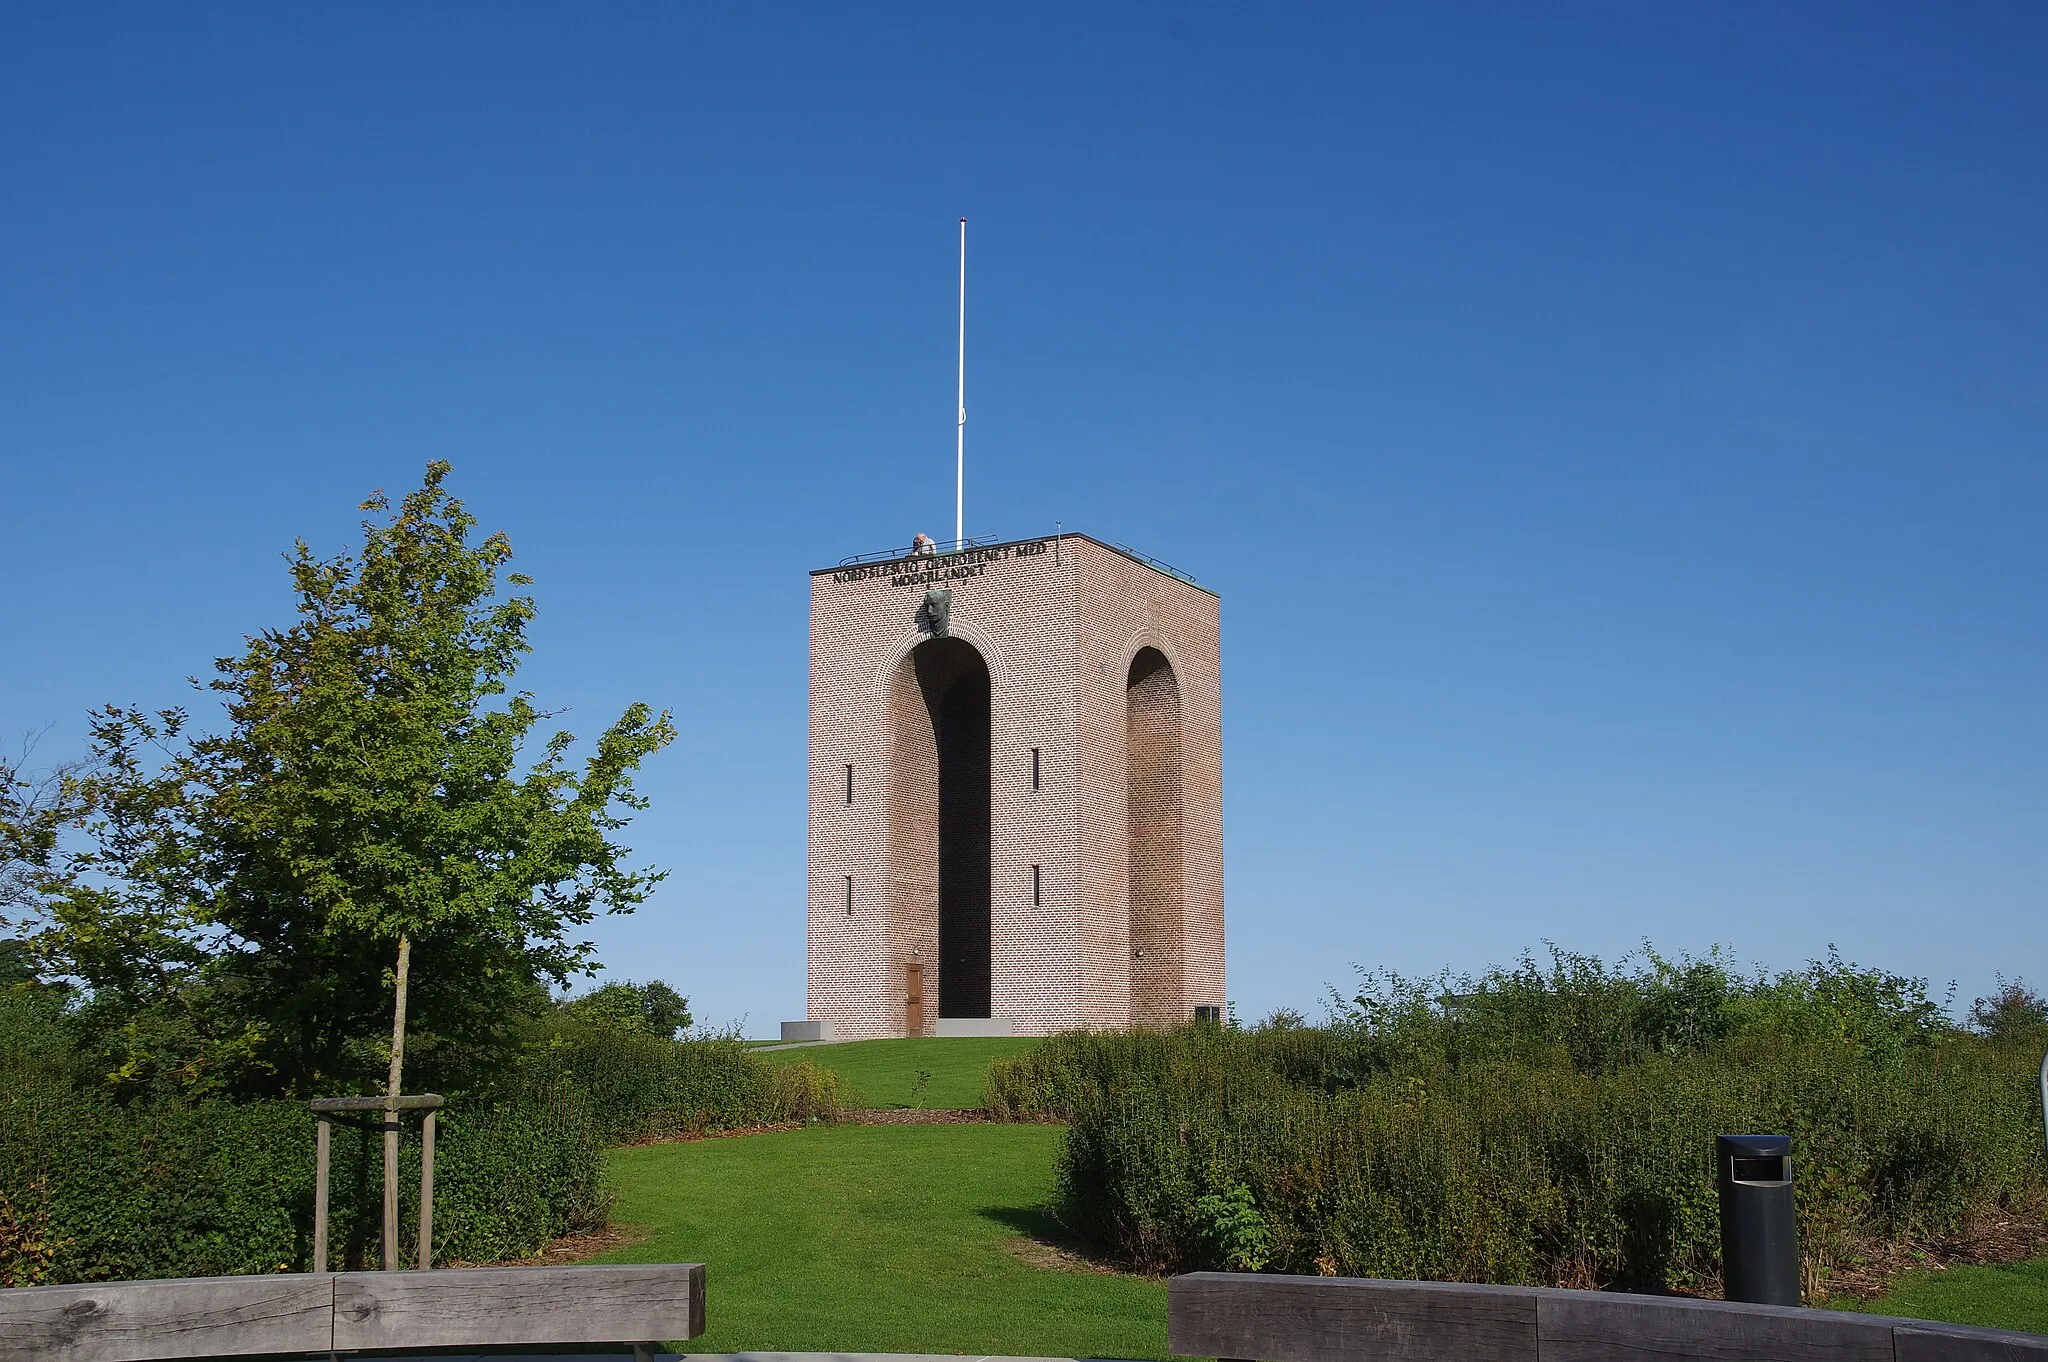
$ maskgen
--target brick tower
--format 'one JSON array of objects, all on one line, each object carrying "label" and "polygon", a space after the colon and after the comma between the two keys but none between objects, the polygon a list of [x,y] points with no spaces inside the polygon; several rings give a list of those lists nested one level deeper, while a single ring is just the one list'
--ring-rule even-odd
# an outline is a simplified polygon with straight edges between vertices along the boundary
[{"label": "brick tower", "polygon": [[1216,595],[1165,568],[1080,534],[818,570],[812,574],[807,1024],[786,1024],[787,1033],[852,1039],[920,1034],[1044,1034],[1068,1027],[1168,1026],[1224,1003],[1219,613]]}]

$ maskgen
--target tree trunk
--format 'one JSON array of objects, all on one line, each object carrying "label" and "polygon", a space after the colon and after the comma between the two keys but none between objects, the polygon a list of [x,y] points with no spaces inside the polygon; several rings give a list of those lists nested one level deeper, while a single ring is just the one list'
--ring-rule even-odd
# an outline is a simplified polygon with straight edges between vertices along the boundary
[{"label": "tree trunk", "polygon": [[399,1144],[397,1099],[402,1093],[402,1075],[410,948],[409,935],[400,934],[395,973],[395,1000],[384,1131],[383,1233],[382,1266],[387,1272],[398,1268],[398,1166]]}]

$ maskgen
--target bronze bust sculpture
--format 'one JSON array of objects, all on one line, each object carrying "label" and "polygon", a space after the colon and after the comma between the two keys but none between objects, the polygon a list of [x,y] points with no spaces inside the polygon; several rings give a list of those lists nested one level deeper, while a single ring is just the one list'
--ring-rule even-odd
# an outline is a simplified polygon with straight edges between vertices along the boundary
[{"label": "bronze bust sculpture", "polygon": [[950,587],[934,586],[927,590],[923,599],[922,611],[929,631],[933,637],[943,638],[949,636],[951,597]]}]

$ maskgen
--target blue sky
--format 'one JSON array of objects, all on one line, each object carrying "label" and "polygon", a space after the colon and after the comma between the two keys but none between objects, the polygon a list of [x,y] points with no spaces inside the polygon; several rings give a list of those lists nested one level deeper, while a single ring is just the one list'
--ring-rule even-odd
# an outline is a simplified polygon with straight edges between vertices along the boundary
[{"label": "blue sky", "polygon": [[2017,5],[189,6],[8,5],[0,14],[0,656],[0,729],[53,727],[45,754],[76,749],[90,705],[182,703],[183,679],[290,609],[280,550],[347,547],[364,493],[407,488],[439,456],[486,528],[508,531],[542,605],[526,683],[588,734],[637,697],[675,710],[682,737],[648,769],[635,846],[674,873],[647,908],[598,932],[615,973],[669,978],[708,1016],[763,1033],[802,1010],[806,569],[951,527],[955,220],[971,218],[968,532],[1037,535],[1057,523],[1133,544],[1191,572],[1223,597],[1230,993],[1243,1013],[1316,1005],[1351,965],[1477,968],[1545,940],[1617,955],[1642,940],[1791,966],[1826,949],[1984,993],[1998,971],[2048,984],[2048,81],[2048,10]]}]

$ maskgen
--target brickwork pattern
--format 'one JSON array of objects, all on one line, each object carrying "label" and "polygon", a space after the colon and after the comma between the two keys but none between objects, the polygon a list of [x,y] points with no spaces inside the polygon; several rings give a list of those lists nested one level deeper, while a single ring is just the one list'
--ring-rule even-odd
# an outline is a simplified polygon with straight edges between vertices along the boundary
[{"label": "brickwork pattern", "polygon": [[1178,687],[1170,666],[1160,651],[1150,646],[1140,649],[1130,668],[1126,688],[1126,817],[1129,854],[1127,889],[1132,942],[1129,988],[1131,1023],[1140,1026],[1165,1026],[1187,1018],[1183,967],[1184,867],[1180,710]]},{"label": "brickwork pattern", "polygon": [[[879,902],[856,893],[859,914],[879,909],[886,932],[886,959],[900,969],[917,960],[928,973],[920,1034],[930,1034],[937,1011],[934,992],[939,956],[939,862],[937,841],[924,833],[937,823],[939,804],[938,748],[927,702],[908,658],[891,670],[887,684],[889,733],[885,760],[878,771],[863,763],[854,763],[857,790],[865,787],[860,777],[888,782],[883,874]],[[906,1035],[906,999],[893,993],[883,1001],[885,1034]],[[850,834],[857,839],[866,827],[865,819],[853,819]],[[862,858],[845,854],[854,848],[834,847],[845,865]],[[856,881],[864,887],[871,878],[862,865]],[[831,1016],[811,1002],[811,1018]],[[862,1024],[849,1017],[839,1032]],[[814,958],[818,939],[814,921],[811,943]],[[814,832],[813,861],[818,855]]]},{"label": "brickwork pattern", "polygon": [[[951,632],[987,665],[990,689],[990,1011],[1027,1035],[1079,1025],[1159,1024],[1224,1001],[1219,615],[1216,597],[1080,535],[812,575],[808,1013],[850,1038],[904,1034],[907,965],[925,964],[925,1030],[938,1012],[940,749],[915,652],[929,636],[918,608],[934,572],[952,589]],[[1132,663],[1148,648],[1165,663],[1134,677]]]},{"label": "brickwork pattern", "polygon": [[[1077,555],[1076,668],[1080,784],[1078,817],[1083,828],[1104,828],[1128,822],[1127,742],[1130,666],[1142,648],[1157,648],[1172,668],[1180,703],[1182,814],[1182,978],[1187,1006],[1224,1003],[1221,725],[1218,614],[1216,597],[1092,543],[1089,552]],[[1130,1025],[1129,972],[1136,948],[1130,936],[1128,840],[1097,836],[1082,841],[1084,933],[1096,942],[1089,956],[1100,972],[1097,999],[1110,1008],[1099,1024]]]}]

